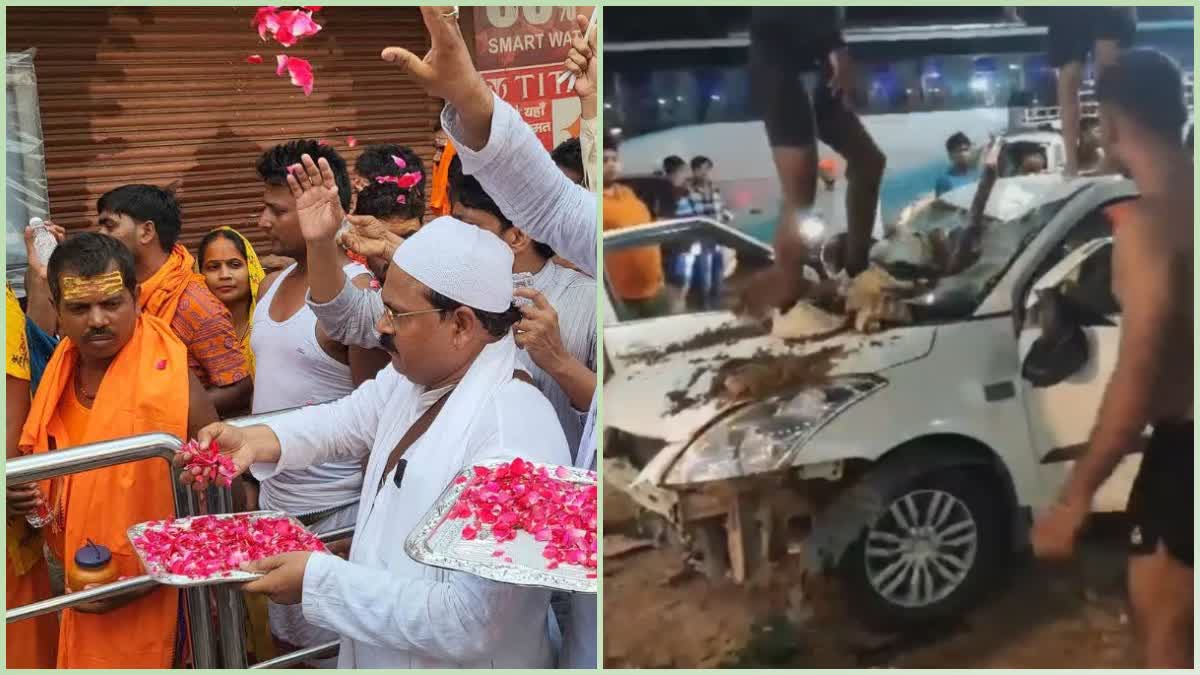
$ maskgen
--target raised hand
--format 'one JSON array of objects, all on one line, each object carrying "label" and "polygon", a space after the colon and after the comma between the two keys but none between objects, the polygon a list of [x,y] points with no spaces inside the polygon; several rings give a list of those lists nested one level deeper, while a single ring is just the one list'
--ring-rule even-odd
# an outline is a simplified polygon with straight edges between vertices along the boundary
[{"label": "raised hand", "polygon": [[432,97],[441,98],[456,106],[482,91],[487,93],[487,86],[473,65],[466,43],[458,24],[458,12],[454,7],[446,6],[434,7],[422,6],[421,13],[431,40],[431,47],[422,59],[404,47],[386,47],[381,54],[383,60],[400,65]]},{"label": "raised hand", "polygon": [[[47,266],[41,262],[40,258],[36,253],[34,243],[37,229],[31,226],[26,226],[24,233],[24,240],[29,268],[37,279],[47,279]],[[44,225],[60,244],[65,240],[66,232],[64,228],[46,219]]]},{"label": "raised hand", "polygon": [[302,235],[307,242],[332,241],[336,236],[345,215],[338,197],[338,189],[333,172],[326,159],[320,158],[315,164],[309,154],[303,154],[301,164],[290,167],[287,182],[293,196],[296,200],[297,213]]},{"label": "raised hand", "polygon": [[595,96],[597,92],[597,64],[599,60],[595,58],[596,50],[596,30],[588,32],[589,19],[580,14],[576,19],[580,29],[580,35],[572,39],[572,45],[565,62],[565,67],[575,78],[575,93],[581,99],[585,99]]}]

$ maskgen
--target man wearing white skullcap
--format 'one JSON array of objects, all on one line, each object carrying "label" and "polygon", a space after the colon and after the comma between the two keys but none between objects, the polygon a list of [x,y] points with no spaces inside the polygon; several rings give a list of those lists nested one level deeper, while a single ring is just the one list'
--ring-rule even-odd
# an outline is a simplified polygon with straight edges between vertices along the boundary
[{"label": "man wearing white skullcap", "polygon": [[[516,348],[510,329],[520,315],[512,305],[512,251],[494,235],[446,216],[424,226],[396,250],[381,293],[386,310],[377,327],[393,365],[340,401],[298,410],[269,423],[240,429],[219,422],[199,432],[202,444],[214,438],[242,472],[250,468],[260,480],[277,472],[329,461],[361,459],[370,448],[350,561],[319,553],[291,553],[261,561],[253,568],[267,575],[245,586],[247,591],[267,593],[276,603],[301,604],[307,621],[342,635],[339,668],[538,668],[551,666],[553,657],[546,627],[550,593],[418,564],[403,551],[406,537],[459,470],[487,460],[521,458],[551,464],[571,464],[565,439],[550,403],[531,385],[515,376]],[[337,192],[323,159],[319,168],[307,157],[290,178],[303,224],[335,228],[341,213],[328,202]]]}]

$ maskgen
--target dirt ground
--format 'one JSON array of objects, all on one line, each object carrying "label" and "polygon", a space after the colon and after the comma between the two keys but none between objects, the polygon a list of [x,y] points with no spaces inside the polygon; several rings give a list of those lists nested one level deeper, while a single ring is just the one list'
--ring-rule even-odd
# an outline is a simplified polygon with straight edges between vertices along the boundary
[{"label": "dirt ground", "polygon": [[[879,635],[855,625],[837,598],[836,584],[824,584],[813,600],[813,613],[807,617],[788,616],[788,590],[800,576],[796,560],[781,561],[768,582],[738,587],[729,582],[713,584],[687,568],[676,551],[646,548],[604,561],[604,659],[608,668],[704,668],[727,667],[843,668],[880,667],[915,668],[1125,668],[1138,666],[1124,595],[1124,531],[1119,520],[1107,519],[1093,525],[1075,562],[1055,569],[1029,560],[1018,561],[1009,581],[966,618],[951,626],[925,627],[907,635]],[[609,525],[624,510],[608,508],[620,501],[606,497],[606,538],[617,530]]]}]

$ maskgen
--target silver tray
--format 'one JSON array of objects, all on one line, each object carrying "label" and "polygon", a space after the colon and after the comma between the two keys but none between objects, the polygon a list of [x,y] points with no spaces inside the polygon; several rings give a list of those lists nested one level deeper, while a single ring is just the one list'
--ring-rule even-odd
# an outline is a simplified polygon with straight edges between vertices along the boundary
[{"label": "silver tray", "polygon": [[[468,521],[464,519],[448,520],[449,513],[467,485],[452,481],[409,535],[405,543],[405,550],[412,559],[422,564],[469,573],[490,580],[517,585],[592,594],[597,592],[598,578],[586,578],[589,573],[598,574],[598,570],[589,570],[581,566],[563,564],[553,570],[547,569],[542,553],[545,544],[535,540],[533,535],[522,530],[517,531],[516,539],[497,545],[486,528],[482,528],[477,539],[468,541],[461,538],[461,529]],[[593,472],[567,467],[569,474],[564,480],[577,483],[596,484],[596,476]],[[508,462],[504,460],[494,460],[476,465],[491,468]],[[503,549],[512,562],[491,555],[498,547]],[[471,478],[473,467],[468,467],[455,475]],[[532,463],[536,466],[543,466],[555,471],[558,466]]]},{"label": "silver tray", "polygon": [[[147,574],[160,584],[178,587],[197,587],[229,583],[244,583],[261,577],[265,574],[236,570],[219,573],[213,576],[198,578],[167,573],[160,565],[148,562],[143,552],[135,540],[150,528],[165,521],[155,520],[132,525],[127,531],[127,536],[133,549]],[[177,525],[186,524],[195,519],[211,517],[222,519],[243,518],[248,517],[252,520],[264,518],[286,518],[299,528],[307,530],[297,519],[285,513],[277,511],[255,511],[231,514],[215,514],[211,516],[199,516],[169,520]]]}]

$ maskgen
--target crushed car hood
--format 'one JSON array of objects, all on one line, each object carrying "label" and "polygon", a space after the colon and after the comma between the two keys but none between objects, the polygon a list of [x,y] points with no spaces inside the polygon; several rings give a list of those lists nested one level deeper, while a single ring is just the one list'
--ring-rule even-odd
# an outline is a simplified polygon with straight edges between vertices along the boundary
[{"label": "crushed car hood", "polygon": [[787,341],[770,336],[764,328],[740,322],[729,313],[714,313],[673,318],[669,321],[653,322],[653,331],[637,331],[653,337],[654,348],[643,341],[621,340],[607,344],[615,362],[615,373],[605,385],[604,407],[605,425],[639,436],[674,443],[686,442],[711,421],[740,403],[714,393],[714,381],[733,363],[754,363],[784,366],[771,369],[786,379],[787,364],[815,360],[814,368],[796,368],[796,378],[811,370],[833,375],[857,373],[878,373],[894,366],[921,358],[930,352],[935,330],[932,326],[905,327],[869,335],[847,331],[822,339]]}]

